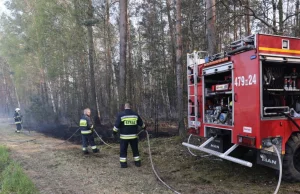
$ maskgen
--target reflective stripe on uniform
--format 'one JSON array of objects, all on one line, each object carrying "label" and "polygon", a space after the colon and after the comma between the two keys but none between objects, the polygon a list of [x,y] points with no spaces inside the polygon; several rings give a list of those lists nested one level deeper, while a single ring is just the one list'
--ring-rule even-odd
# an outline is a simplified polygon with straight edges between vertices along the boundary
[{"label": "reflective stripe on uniform", "polygon": [[120,134],[120,139],[133,139],[137,138],[137,135],[135,134],[123,135],[125,134]]},{"label": "reflective stripe on uniform", "polygon": [[142,128],[145,128],[145,124],[144,125],[143,123]]},{"label": "reflective stripe on uniform", "polygon": [[87,120],[83,119],[81,119],[80,122],[80,127],[86,127],[87,125]]},{"label": "reflective stripe on uniform", "polygon": [[138,116],[136,115],[129,115],[125,116],[122,116],[121,119],[123,122],[123,119],[130,118],[134,118],[138,119]]},{"label": "reflective stripe on uniform", "polygon": [[135,156],[137,157],[134,157],[134,161],[140,161],[140,157],[139,156]]},{"label": "reflective stripe on uniform", "polygon": [[124,122],[124,125],[137,125],[138,116],[136,115],[126,115],[128,116],[123,116],[121,117],[121,121]]},{"label": "reflective stripe on uniform", "polygon": [[82,150],[85,151],[88,149],[85,147],[83,147]]},{"label": "reflective stripe on uniform", "polygon": [[20,123],[22,122],[19,121],[15,122],[15,124],[22,124]]},{"label": "reflective stripe on uniform", "polygon": [[120,162],[126,162],[127,160],[127,158],[124,158],[120,157]]},{"label": "reflective stripe on uniform", "polygon": [[90,130],[83,130],[82,129],[81,134],[91,134],[93,132]]},{"label": "reflective stripe on uniform", "polygon": [[119,129],[118,128],[114,126],[113,131],[118,132]]},{"label": "reflective stripe on uniform", "polygon": [[90,148],[94,149],[97,149],[97,146],[93,146]]}]

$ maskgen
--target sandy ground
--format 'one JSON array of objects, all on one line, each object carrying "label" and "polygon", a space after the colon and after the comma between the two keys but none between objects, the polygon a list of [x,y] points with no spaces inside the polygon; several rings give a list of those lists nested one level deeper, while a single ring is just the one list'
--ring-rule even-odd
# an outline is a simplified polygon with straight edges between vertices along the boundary
[{"label": "sandy ground", "polygon": [[[33,181],[41,194],[104,194],[143,193],[147,194],[156,193],[172,193],[159,183],[152,172],[148,158],[146,142],[140,142],[140,151],[143,159],[141,168],[135,167],[132,161],[132,157],[128,157],[129,161],[129,168],[123,169],[119,168],[118,155],[118,150],[103,146],[100,153],[84,156],[81,152],[81,147],[70,143],[60,144],[64,141],[53,138],[34,132],[29,133],[25,131],[19,135],[14,132],[14,125],[10,125],[3,123],[0,126],[0,144],[5,145],[10,149],[13,159],[19,162],[25,171]],[[186,149],[180,145],[180,140],[173,138],[160,138],[152,140],[151,144],[153,148],[153,156],[157,169],[164,181],[168,183],[182,193],[195,193],[214,194],[231,193],[235,194],[246,193],[273,193],[277,184],[276,175],[272,170],[257,166],[251,169],[225,161],[214,160],[211,158],[206,158],[192,157],[188,155]],[[296,184],[283,183],[279,193],[300,193],[300,183]]]}]

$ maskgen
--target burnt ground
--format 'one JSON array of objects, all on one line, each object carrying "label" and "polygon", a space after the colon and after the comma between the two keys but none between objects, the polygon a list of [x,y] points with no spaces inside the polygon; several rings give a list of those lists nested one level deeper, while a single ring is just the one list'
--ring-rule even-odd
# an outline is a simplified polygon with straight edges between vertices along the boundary
[{"label": "burnt ground", "polygon": [[[59,136],[63,139],[54,138],[45,133],[44,134],[33,131],[29,134],[25,129],[21,134],[14,133],[14,126],[6,123],[0,123],[0,144],[5,145],[9,148],[13,159],[19,162],[25,171],[33,181],[41,194],[76,194],[95,193],[99,194],[124,193],[172,193],[156,180],[151,170],[148,158],[147,145],[146,141],[140,141],[140,150],[143,161],[141,168],[137,168],[133,165],[131,157],[128,157],[129,161],[129,169],[120,169],[118,159],[118,149],[113,149],[106,146],[101,146],[101,153],[97,154],[91,154],[87,156],[82,155],[80,144],[64,143],[64,139],[69,138],[66,136]],[[273,193],[277,184],[276,176],[275,172],[271,169],[255,165],[251,168],[246,167],[226,161],[215,160],[215,157],[192,157],[181,144],[181,140],[177,137],[170,137],[166,138],[155,138],[151,139],[151,143],[153,155],[153,159],[157,169],[163,180],[172,186],[181,193],[226,194],[239,194],[243,193],[248,194],[262,194]],[[300,194],[300,183],[294,184],[286,183],[282,183],[279,193]],[[70,129],[69,135],[75,129]],[[80,138],[79,133],[77,138],[79,143]],[[111,145],[118,147],[117,143]]]},{"label": "burnt ground", "polygon": [[[69,141],[74,143],[77,144],[81,144],[81,137],[80,132],[75,133],[78,128],[77,126],[59,125],[45,125],[41,126],[23,126],[25,131],[33,131],[44,134],[44,135],[64,140],[68,139],[68,138],[74,134],[74,135]],[[112,143],[118,143],[118,140],[113,137],[112,132],[113,126],[109,125],[99,125],[101,126],[96,126],[95,130],[105,142]],[[175,126],[169,125],[162,125],[161,129],[157,131],[152,130],[148,130],[149,134],[153,137],[168,137],[175,136],[177,133],[177,129],[173,127]],[[139,135],[139,139],[142,140],[146,139],[146,134],[144,133],[140,133]],[[149,124],[149,128],[151,129],[155,128]],[[103,144],[100,140],[99,143],[101,145]],[[95,137],[97,137],[96,134]]]}]

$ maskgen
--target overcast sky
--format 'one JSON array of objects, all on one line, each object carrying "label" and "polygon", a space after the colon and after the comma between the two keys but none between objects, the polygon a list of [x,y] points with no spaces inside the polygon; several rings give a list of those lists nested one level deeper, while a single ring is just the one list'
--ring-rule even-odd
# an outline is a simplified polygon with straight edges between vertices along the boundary
[{"label": "overcast sky", "polygon": [[8,0],[0,0],[0,14],[2,14],[5,10],[6,12],[6,9],[4,3]]}]

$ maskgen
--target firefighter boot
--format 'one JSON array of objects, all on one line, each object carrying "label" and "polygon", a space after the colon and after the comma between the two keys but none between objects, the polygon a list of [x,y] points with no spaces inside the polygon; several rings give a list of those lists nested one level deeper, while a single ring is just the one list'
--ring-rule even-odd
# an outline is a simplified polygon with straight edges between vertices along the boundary
[{"label": "firefighter boot", "polygon": [[100,150],[97,148],[92,150],[94,154],[95,153],[98,153]]},{"label": "firefighter boot", "polygon": [[87,155],[88,154],[90,153],[86,150],[82,152],[84,153],[83,154]]},{"label": "firefighter boot", "polygon": [[135,161],[135,166],[137,167],[141,167],[141,161]]},{"label": "firefighter boot", "polygon": [[127,162],[120,162],[121,166],[121,168],[127,168]]},{"label": "firefighter boot", "polygon": [[83,147],[82,150],[85,155],[89,153],[86,147]]}]

